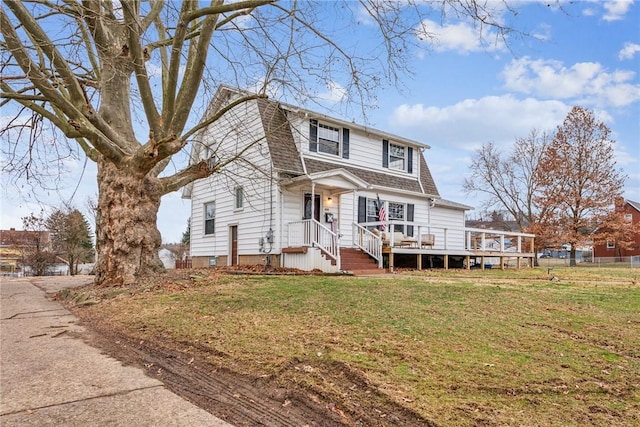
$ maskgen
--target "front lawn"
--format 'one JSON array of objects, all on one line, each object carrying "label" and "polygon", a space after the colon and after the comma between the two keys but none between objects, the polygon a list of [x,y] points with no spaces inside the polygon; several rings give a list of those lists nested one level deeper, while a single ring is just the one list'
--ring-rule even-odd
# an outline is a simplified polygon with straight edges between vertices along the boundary
[{"label": "front lawn", "polygon": [[546,268],[518,270],[405,272],[385,277],[290,276],[227,275],[213,271],[194,271],[191,279],[178,279],[147,289],[103,299],[82,309],[88,314],[106,319],[112,326],[137,339],[154,339],[197,344],[200,349],[210,350],[209,360],[240,373],[277,378],[282,384],[295,384],[341,401],[345,410],[357,403],[357,381],[349,388],[330,376],[336,366],[376,388],[382,395],[440,425],[564,425],[640,425],[640,269],[563,269],[552,282]]}]

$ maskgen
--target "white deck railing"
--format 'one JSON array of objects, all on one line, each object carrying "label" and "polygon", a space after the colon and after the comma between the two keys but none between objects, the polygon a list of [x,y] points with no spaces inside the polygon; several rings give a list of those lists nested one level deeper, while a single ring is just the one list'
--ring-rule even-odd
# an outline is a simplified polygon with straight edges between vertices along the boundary
[{"label": "white deck railing", "polygon": [[[388,233],[383,243],[393,248],[418,248],[442,251],[457,250],[495,252],[534,253],[534,234],[500,230],[459,227],[440,227],[409,222],[399,222],[389,221],[384,223],[374,222],[354,224],[353,243],[358,246],[359,233],[355,230],[365,229],[371,234],[370,228],[377,228],[384,224],[385,231],[401,229],[405,232]],[[406,235],[407,227],[413,227],[413,236]]]},{"label": "white deck railing", "polygon": [[353,222],[352,227],[353,245],[359,248],[379,262],[378,263],[380,269],[383,265],[382,248],[382,240],[380,236],[373,233],[371,231],[359,224]]},{"label": "white deck railing", "polygon": [[336,261],[337,265],[340,266],[340,256],[338,242],[338,235],[314,219],[293,222],[288,224],[288,244],[290,247],[301,246],[316,247],[326,254],[330,258]]}]

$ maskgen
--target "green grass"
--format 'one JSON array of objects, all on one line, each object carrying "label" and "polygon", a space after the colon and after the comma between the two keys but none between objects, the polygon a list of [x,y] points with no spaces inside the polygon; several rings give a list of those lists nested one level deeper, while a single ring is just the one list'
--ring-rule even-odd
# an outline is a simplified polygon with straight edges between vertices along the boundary
[{"label": "green grass", "polygon": [[[546,268],[521,270],[409,272],[387,278],[306,276],[231,276],[215,274],[189,286],[170,286],[104,301],[86,309],[107,317],[111,323],[139,338],[160,337],[211,349],[211,361],[244,373],[282,377],[282,381],[294,381],[338,395],[346,392],[315,372],[334,363],[343,364],[397,402],[442,425],[638,425],[640,421],[640,287],[637,269],[564,269],[558,282],[549,282]],[[313,369],[291,372],[292,361]]]}]

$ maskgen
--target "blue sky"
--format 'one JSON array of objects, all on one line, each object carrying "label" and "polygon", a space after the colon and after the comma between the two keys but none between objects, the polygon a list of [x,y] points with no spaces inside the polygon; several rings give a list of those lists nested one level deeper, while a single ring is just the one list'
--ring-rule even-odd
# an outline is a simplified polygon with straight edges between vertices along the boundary
[{"label": "blue sky", "polygon": [[[507,46],[500,43],[479,44],[477,34],[464,22],[433,20],[423,24],[437,38],[414,52],[410,64],[413,76],[402,79],[403,90],[386,88],[379,91],[377,104],[368,106],[366,119],[371,126],[426,143],[432,147],[425,156],[443,198],[479,207],[480,199],[462,193],[462,183],[474,150],[484,143],[491,142],[508,151],[516,138],[527,136],[532,129],[552,131],[560,124],[572,106],[579,105],[593,110],[612,130],[618,164],[627,176],[624,197],[640,202],[640,30],[640,4],[631,0],[599,0],[570,3],[561,0],[562,11],[553,0],[550,8],[545,1],[513,1],[519,12],[513,25],[529,33],[531,37],[509,37]],[[1,228],[22,227],[21,217],[40,210],[40,205],[59,206],[62,200],[69,200],[83,210],[86,197],[96,195],[95,167],[90,163],[80,179],[83,165],[81,161],[67,164],[69,171],[59,191],[34,191],[27,185],[21,190],[7,184],[3,177]],[[157,222],[165,242],[178,241],[185,228],[190,209],[189,200],[181,200],[179,192],[164,196]],[[343,95],[339,81],[326,90],[324,104],[329,108]],[[361,32],[366,34],[367,20],[363,18]],[[345,117],[362,123],[362,117]]]}]

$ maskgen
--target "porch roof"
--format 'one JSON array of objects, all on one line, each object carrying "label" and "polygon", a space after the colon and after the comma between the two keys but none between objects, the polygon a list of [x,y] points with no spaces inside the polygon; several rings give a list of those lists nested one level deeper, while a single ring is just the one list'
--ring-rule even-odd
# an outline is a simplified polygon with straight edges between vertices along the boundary
[{"label": "porch roof", "polygon": [[369,188],[370,184],[353,174],[343,168],[337,168],[308,174],[286,180],[284,184],[285,186],[298,184],[309,181],[328,187],[338,187],[342,189],[347,189],[352,190]]}]

